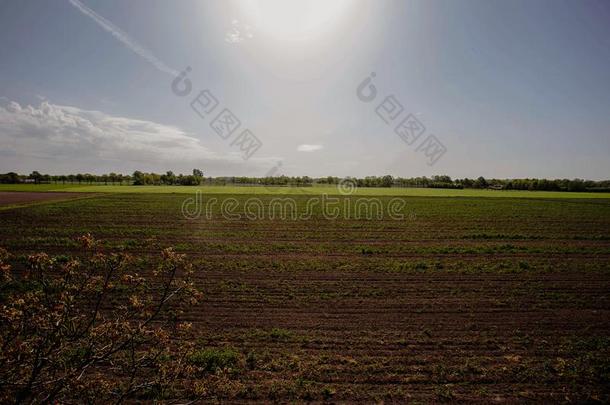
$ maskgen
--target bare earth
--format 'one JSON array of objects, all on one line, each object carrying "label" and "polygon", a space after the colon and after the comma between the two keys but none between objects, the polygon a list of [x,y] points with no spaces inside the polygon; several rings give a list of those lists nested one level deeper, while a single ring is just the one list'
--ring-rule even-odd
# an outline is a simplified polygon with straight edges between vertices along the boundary
[{"label": "bare earth", "polygon": [[[108,251],[121,250],[140,260],[143,275],[155,266],[161,248],[172,246],[194,263],[195,283],[205,298],[182,313],[181,320],[192,324],[191,341],[201,350],[236,352],[235,363],[201,374],[186,375],[183,381],[203,383],[206,402],[252,403],[287,402],[384,403],[610,403],[610,202],[519,199],[445,198],[408,198],[407,205],[418,216],[405,221],[344,219],[333,221],[318,217],[305,221],[224,219],[217,205],[211,218],[184,219],[181,209],[185,196],[168,194],[108,194],[85,200],[0,212],[0,246],[21,257],[36,252],[75,257],[82,253],[73,237],[90,231]],[[306,205],[308,196],[296,196],[300,208]],[[116,304],[110,299],[102,304],[109,310]],[[274,196],[262,196],[266,208]],[[243,203],[249,196],[230,195]],[[184,400],[179,391],[168,399]]]},{"label": "bare earth", "polygon": [[26,203],[43,201],[60,200],[67,199],[79,196],[83,196],[83,193],[55,192],[0,192],[0,206]]}]

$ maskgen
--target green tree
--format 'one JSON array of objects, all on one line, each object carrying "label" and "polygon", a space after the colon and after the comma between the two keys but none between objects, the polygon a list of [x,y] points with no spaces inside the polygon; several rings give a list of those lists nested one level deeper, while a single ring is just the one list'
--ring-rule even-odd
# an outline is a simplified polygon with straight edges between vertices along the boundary
[{"label": "green tree", "polygon": [[485,178],[481,176],[479,178],[478,177],[474,183],[474,187],[476,188],[483,189],[488,187],[488,184]]},{"label": "green tree", "polygon": [[133,185],[144,185],[144,173],[141,172],[141,171],[135,170],[132,176],[133,180]]},{"label": "green tree", "polygon": [[29,176],[29,178],[34,180],[35,184],[39,184],[40,183],[42,179],[42,174],[37,171],[33,171]]},{"label": "green tree", "polygon": [[392,187],[394,179],[393,178],[391,175],[386,175],[381,178],[381,187]]}]

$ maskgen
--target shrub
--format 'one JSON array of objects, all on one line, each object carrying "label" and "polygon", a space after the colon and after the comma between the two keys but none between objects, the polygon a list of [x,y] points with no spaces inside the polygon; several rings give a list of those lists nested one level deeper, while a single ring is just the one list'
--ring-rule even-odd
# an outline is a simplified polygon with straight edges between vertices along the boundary
[{"label": "shrub", "polygon": [[195,304],[200,295],[191,280],[192,269],[183,256],[170,249],[162,250],[159,263],[148,278],[138,274],[130,256],[104,252],[90,234],[78,239],[84,248],[81,258],[52,257],[44,253],[29,255],[24,271],[12,271],[7,251],[0,249],[0,356],[0,403],[120,402],[152,390],[161,394],[172,387],[184,371],[182,360],[190,348],[187,340],[172,346],[170,337],[179,339],[187,333],[190,325],[178,322],[176,316],[168,316],[170,310],[179,315],[185,306]]}]

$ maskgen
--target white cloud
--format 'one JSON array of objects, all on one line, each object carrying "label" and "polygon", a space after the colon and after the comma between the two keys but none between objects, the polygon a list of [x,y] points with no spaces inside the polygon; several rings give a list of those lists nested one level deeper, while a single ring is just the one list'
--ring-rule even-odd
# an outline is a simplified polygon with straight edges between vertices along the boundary
[{"label": "white cloud", "polygon": [[[199,140],[179,128],[150,121],[114,116],[98,111],[90,111],[75,107],[56,105],[44,100],[38,107],[22,106],[16,102],[12,101],[0,107],[0,144],[4,162],[3,166],[20,162],[20,157],[36,158],[39,165],[44,158],[44,165],[39,169],[51,171],[55,167],[69,167],[82,169],[84,159],[89,171],[98,172],[101,165],[119,170],[126,167],[138,167],[145,171],[166,167],[184,170],[194,167],[214,168],[220,172],[228,170],[246,171],[258,166],[263,168],[272,164],[264,158],[253,158],[245,163],[238,152],[232,151],[226,154],[219,154],[209,150]],[[6,156],[15,157],[11,163],[7,162]],[[3,167],[4,170],[15,170],[19,167]],[[63,162],[70,162],[72,166],[58,165]]]},{"label": "white cloud", "polygon": [[302,144],[297,147],[297,151],[302,152],[311,152],[323,149],[323,145],[317,144]]},{"label": "white cloud", "polygon": [[246,24],[242,26],[238,19],[233,19],[231,24],[232,26],[230,30],[226,32],[225,39],[226,42],[231,44],[235,43],[239,43],[247,39],[252,39],[253,37],[250,26]]}]

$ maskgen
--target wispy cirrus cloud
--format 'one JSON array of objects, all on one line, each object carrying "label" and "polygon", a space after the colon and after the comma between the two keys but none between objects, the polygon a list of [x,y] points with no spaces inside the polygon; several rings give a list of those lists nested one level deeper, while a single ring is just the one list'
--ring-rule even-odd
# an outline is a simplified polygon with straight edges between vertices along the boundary
[{"label": "wispy cirrus cloud", "polygon": [[153,53],[144,47],[119,28],[105,18],[94,11],[78,0],[68,0],[71,4],[83,14],[93,20],[102,28],[108,32],[129,49],[147,61],[160,71],[174,76],[178,76],[178,71],[168,66],[162,61],[156,57]]},{"label": "wispy cirrus cloud", "polygon": [[323,149],[323,145],[317,144],[302,144],[297,147],[297,151],[302,152],[312,152],[317,151]]}]

